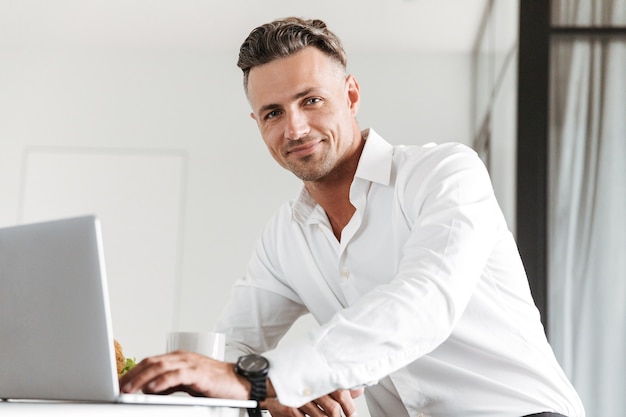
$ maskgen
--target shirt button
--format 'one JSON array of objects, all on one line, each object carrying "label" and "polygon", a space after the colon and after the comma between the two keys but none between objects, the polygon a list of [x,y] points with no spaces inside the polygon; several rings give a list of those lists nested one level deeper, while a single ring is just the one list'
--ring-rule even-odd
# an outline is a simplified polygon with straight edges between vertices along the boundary
[{"label": "shirt button", "polygon": [[350,277],[350,271],[346,269],[345,269],[341,271],[341,274],[342,278],[347,279]]},{"label": "shirt button", "polygon": [[302,391],[302,395],[305,396],[310,396],[312,393],[312,389],[310,388],[304,388]]}]

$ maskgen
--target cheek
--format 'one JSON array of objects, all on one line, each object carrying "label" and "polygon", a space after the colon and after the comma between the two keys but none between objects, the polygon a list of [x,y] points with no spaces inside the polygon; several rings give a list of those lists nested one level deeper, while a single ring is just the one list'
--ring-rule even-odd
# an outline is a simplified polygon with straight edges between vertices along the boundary
[{"label": "cheek", "polygon": [[273,143],[277,143],[278,139],[282,138],[282,133],[280,123],[273,121],[268,122],[260,123],[258,125],[260,133],[264,141],[268,147]]}]

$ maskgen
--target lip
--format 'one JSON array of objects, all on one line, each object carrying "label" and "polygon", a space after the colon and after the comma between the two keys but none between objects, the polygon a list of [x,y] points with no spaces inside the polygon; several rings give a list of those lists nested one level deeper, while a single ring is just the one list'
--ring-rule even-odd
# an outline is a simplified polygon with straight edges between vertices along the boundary
[{"label": "lip", "polygon": [[303,145],[302,145],[287,149],[286,154],[288,156],[293,156],[300,157],[308,155],[314,152],[317,147],[321,141],[315,141],[313,142],[309,142]]}]

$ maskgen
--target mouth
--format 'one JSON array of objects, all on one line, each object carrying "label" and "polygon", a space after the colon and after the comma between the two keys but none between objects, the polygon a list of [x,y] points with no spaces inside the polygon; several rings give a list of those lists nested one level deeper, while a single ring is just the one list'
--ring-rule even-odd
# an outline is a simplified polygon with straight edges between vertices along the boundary
[{"label": "mouth", "polygon": [[309,155],[315,151],[322,140],[315,140],[307,143],[290,147],[286,151],[286,156],[290,156],[301,157]]}]

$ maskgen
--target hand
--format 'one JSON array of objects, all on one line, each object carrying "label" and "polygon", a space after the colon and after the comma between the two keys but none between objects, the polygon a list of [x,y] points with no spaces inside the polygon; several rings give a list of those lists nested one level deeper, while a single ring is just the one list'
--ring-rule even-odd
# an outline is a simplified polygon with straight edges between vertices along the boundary
[{"label": "hand", "polygon": [[298,409],[285,406],[279,403],[278,398],[269,398],[262,403],[262,407],[268,409],[273,417],[302,417],[306,416],[315,417],[340,417],[345,416],[347,417],[356,416],[356,405],[353,399],[359,397],[363,392],[363,388],[354,390],[338,390],[306,404]]},{"label": "hand", "polygon": [[146,358],[125,374],[120,380],[120,388],[123,393],[130,393],[141,390],[145,393],[167,394],[177,391],[183,391],[195,396],[201,396],[240,399],[248,399],[250,390],[250,384],[245,378],[235,373],[234,364],[218,361],[196,353],[184,351],[177,351],[168,354]]}]

